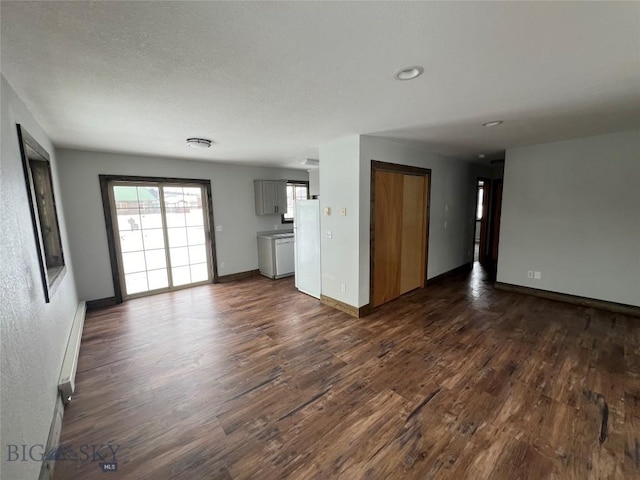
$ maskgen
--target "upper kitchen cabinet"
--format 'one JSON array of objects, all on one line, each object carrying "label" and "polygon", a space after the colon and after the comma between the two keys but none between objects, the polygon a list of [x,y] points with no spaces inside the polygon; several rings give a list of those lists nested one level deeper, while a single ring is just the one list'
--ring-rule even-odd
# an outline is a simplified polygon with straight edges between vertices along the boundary
[{"label": "upper kitchen cabinet", "polygon": [[287,210],[287,196],[286,194],[287,180],[254,180],[255,206],[256,215],[284,214]]}]

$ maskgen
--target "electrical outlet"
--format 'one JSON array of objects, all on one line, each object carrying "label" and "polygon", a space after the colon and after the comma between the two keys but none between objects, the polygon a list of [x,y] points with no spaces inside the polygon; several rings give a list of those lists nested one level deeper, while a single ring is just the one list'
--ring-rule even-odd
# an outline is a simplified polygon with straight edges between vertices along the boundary
[{"label": "electrical outlet", "polygon": [[347,208],[343,207],[341,209],[341,216],[346,216],[346,209]]},{"label": "electrical outlet", "polygon": [[332,231],[327,231],[325,235],[326,238],[328,239],[332,239]]},{"label": "electrical outlet", "polygon": [[216,225],[215,227],[215,231],[218,232],[222,232],[223,230],[223,226],[221,225]]},{"label": "electrical outlet", "polygon": [[346,285],[345,283],[341,283],[341,292],[344,293],[346,292]]},{"label": "electrical outlet", "polygon": [[541,279],[541,272],[539,271],[535,271],[534,274],[534,279],[538,280]]},{"label": "electrical outlet", "polygon": [[534,272],[532,271],[527,271],[527,278],[533,278],[534,274]]},{"label": "electrical outlet", "polygon": [[331,212],[331,211],[330,207],[325,207],[324,210],[324,215],[326,216],[330,216]]},{"label": "electrical outlet", "polygon": [[446,220],[444,223],[444,230],[445,228],[446,230],[448,225]]},{"label": "electrical outlet", "polygon": [[221,262],[220,266],[221,270],[224,270],[226,268],[226,264],[225,262]]}]

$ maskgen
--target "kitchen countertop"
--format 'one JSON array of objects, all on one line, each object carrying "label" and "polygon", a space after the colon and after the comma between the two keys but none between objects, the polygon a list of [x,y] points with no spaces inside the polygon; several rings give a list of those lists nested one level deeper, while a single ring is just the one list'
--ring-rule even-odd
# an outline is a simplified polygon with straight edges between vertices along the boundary
[{"label": "kitchen countertop", "polygon": [[256,236],[259,238],[275,239],[284,238],[290,238],[294,236],[294,232],[280,232],[278,233],[260,233]]}]

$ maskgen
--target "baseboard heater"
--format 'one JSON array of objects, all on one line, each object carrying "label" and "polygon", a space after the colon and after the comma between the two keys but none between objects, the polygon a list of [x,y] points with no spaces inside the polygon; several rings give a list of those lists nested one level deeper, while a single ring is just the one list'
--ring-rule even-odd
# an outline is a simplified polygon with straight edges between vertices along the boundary
[{"label": "baseboard heater", "polygon": [[86,310],[86,302],[82,301],[78,305],[74,318],[66,350],[64,357],[58,386],[62,399],[65,404],[69,403],[75,390],[75,378],[77,369],[79,353]]}]

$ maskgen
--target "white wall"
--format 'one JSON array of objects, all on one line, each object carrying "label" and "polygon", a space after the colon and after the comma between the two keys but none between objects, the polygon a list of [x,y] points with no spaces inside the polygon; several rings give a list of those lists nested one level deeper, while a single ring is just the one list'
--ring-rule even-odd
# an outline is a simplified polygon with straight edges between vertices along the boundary
[{"label": "white wall", "polygon": [[[7,462],[7,444],[46,445],[57,398],[57,384],[74,314],[78,304],[65,225],[65,216],[59,205],[60,189],[55,152],[49,140],[3,76],[1,82],[1,126],[0,203],[2,210],[0,217],[0,248],[1,254],[0,277],[0,312],[2,341],[1,358],[1,387],[2,478],[17,479],[37,478],[41,465],[35,461]],[[53,295],[49,304],[45,303],[23,169],[16,130],[16,123],[21,124],[50,154],[63,248],[67,264],[66,275]]]},{"label": "white wall", "polygon": [[[369,303],[370,244],[370,201],[371,161],[375,160],[431,169],[431,180],[428,272],[428,279],[451,270],[472,260],[474,210],[475,206],[475,182],[481,168],[466,162],[447,159],[426,151],[375,137],[353,135],[331,143],[320,148],[320,198],[322,207],[332,207],[331,217],[322,216],[322,293],[353,306],[359,307]],[[347,207],[347,217],[340,217],[341,207]],[[327,239],[325,233],[332,230],[333,239]],[[346,283],[346,292],[341,291],[341,283]]]},{"label": "white wall", "polygon": [[[497,281],[518,285],[638,306],[640,302],[640,130],[637,130],[506,150],[506,158]],[[541,271],[541,280],[527,279],[527,270]]]},{"label": "white wall", "polygon": [[459,160],[448,159],[421,149],[404,145],[376,137],[362,136],[360,146],[360,276],[361,280],[359,300],[361,306],[369,303],[370,207],[371,160],[431,169],[431,181],[428,261],[427,266],[427,278],[431,278],[473,261],[473,241],[476,197],[476,184],[477,176],[482,175],[483,167]]},{"label": "white wall", "polygon": [[[356,134],[335,141],[320,147],[320,163],[321,248],[322,294],[354,306],[359,306],[359,258],[361,254],[359,250],[359,152],[360,138]],[[324,207],[329,207],[332,211],[328,217],[324,214]],[[346,208],[346,216],[340,216],[341,207]],[[332,231],[332,238],[328,239],[326,234]],[[341,291],[341,283],[345,284],[345,292]]]},{"label": "white wall", "polygon": [[79,298],[90,300],[110,297],[114,295],[104,218],[98,174],[129,175],[205,179],[211,180],[215,225],[222,225],[224,231],[215,233],[219,276],[258,269],[256,232],[274,230],[276,226],[290,229],[291,225],[281,225],[281,215],[255,216],[253,179],[278,179],[307,180],[308,174],[303,170],[278,169],[242,166],[178,159],[147,157],[61,149],[57,153],[63,190],[62,201],[68,220],[68,229],[73,259],[75,266]]}]

